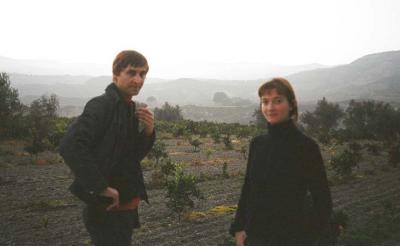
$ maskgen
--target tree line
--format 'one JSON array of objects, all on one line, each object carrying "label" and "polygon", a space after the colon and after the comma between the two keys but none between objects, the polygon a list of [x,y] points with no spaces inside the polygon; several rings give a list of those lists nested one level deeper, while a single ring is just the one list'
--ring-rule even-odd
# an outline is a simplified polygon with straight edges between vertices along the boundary
[{"label": "tree line", "polygon": [[[387,103],[372,100],[360,101],[351,100],[346,108],[342,109],[338,104],[329,102],[325,97],[317,102],[315,110],[302,113],[299,119],[299,127],[326,145],[332,141],[347,142],[364,139],[382,141],[396,152],[400,141],[400,110]],[[46,150],[55,150],[68,126],[74,119],[58,117],[57,112],[59,108],[59,103],[56,95],[44,95],[27,105],[21,103],[17,90],[11,87],[9,76],[5,73],[0,73],[0,141],[8,138],[28,140],[29,146],[25,149],[33,154]],[[230,136],[234,135],[238,137],[252,137],[266,130],[266,121],[259,109],[256,109],[253,115],[255,120],[248,125],[242,125],[235,123],[216,123],[204,121],[198,122],[183,119],[181,108],[177,105],[173,106],[167,102],[162,107],[154,109],[157,130],[171,134],[175,137],[183,137],[189,140],[196,149],[201,143],[196,136],[203,137],[210,136],[215,143],[224,142],[228,149],[230,145]]]}]

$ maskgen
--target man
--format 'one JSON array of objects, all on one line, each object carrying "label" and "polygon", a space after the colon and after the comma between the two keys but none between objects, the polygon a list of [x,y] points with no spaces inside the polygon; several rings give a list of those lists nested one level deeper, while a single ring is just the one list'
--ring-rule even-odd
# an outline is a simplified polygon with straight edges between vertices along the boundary
[{"label": "man", "polygon": [[[125,50],[118,54],[113,63],[113,82],[106,89],[104,94],[92,99],[87,103],[83,112],[65,135],[60,146],[60,153],[76,177],[70,187],[70,191],[84,202],[83,220],[94,245],[131,245],[132,230],[139,227],[139,223],[137,210],[140,200],[148,202],[140,162],[150,150],[155,140],[154,119],[152,112],[145,108],[137,108],[131,97],[138,95],[143,85],[149,68],[146,58],[141,54],[132,50]],[[143,130],[139,125],[144,126]]]}]

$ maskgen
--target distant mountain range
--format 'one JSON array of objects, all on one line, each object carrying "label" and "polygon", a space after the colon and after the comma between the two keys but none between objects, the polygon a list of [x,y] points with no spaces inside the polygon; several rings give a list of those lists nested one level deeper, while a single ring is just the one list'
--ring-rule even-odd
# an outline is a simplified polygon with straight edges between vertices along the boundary
[{"label": "distant mountain range", "polygon": [[49,60],[32,60],[16,59],[5,57],[0,56],[0,71],[10,73],[28,74],[37,75],[87,75],[92,76],[105,75],[111,72],[111,65],[104,64],[82,63],[64,62]]},{"label": "distant mountain range", "polygon": [[[304,71],[296,71],[292,74],[286,76],[294,87],[300,103],[310,105],[325,96],[329,101],[341,102],[353,99],[368,99],[379,100],[396,104],[400,104],[400,51],[391,51],[367,55],[348,64],[331,67],[316,66],[315,69]],[[183,78],[173,80],[153,78],[147,79],[141,94],[136,100],[145,102],[151,96],[156,98],[156,106],[162,104],[167,101],[173,104],[186,105],[194,105],[208,107],[214,107],[213,96],[215,92],[224,92],[230,97],[240,98],[249,100],[256,105],[258,100],[256,92],[259,85],[270,78],[266,76],[259,79],[239,80],[230,80]],[[111,82],[111,76],[63,75],[30,75],[11,72],[10,77],[13,86],[17,88],[24,102],[28,103],[40,95],[54,93],[59,96],[62,107],[69,106],[69,112],[74,112],[74,106],[76,112],[80,112],[81,108],[88,99],[104,92],[104,88]],[[4,67],[0,56],[0,71],[7,71]],[[303,68],[310,69],[311,65]]]},{"label": "distant mountain range", "polygon": [[[288,75],[297,72],[319,68],[327,67],[319,64],[311,64],[292,66],[287,66],[258,62],[194,62],[190,62],[159,64],[150,64],[150,76],[165,78],[169,80],[172,78],[211,78],[223,80],[229,80],[256,79],[280,75]],[[34,75],[70,75],[69,82],[76,83],[82,75],[89,76],[102,76],[111,74],[111,60],[109,64],[78,63],[68,62],[64,62],[48,60],[26,60],[9,58],[0,56],[0,71],[10,73]],[[78,82],[83,83],[84,79]],[[75,79],[72,79],[76,76],[79,76]],[[60,81],[55,82],[60,83]]]},{"label": "distant mountain range", "polygon": [[305,71],[288,76],[288,79],[292,82],[299,97],[300,101],[316,101],[324,96],[333,101],[337,101],[353,99],[368,99],[379,100],[389,102],[400,102],[400,50],[380,53],[367,55],[354,61],[350,64],[338,66],[330,68],[323,68],[310,71]]}]

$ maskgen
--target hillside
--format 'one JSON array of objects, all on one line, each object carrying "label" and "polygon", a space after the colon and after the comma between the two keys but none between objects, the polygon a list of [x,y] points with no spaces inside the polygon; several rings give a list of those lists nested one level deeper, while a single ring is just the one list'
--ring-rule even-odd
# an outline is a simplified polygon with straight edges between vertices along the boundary
[{"label": "hillside", "polygon": [[333,101],[353,99],[368,99],[381,100],[389,102],[396,102],[400,101],[400,51],[386,52],[368,55],[356,60],[349,64],[330,68],[326,68],[302,72],[288,76],[288,78],[293,84],[300,100],[309,101],[320,99],[324,96]]},{"label": "hillside", "polygon": [[[388,102],[396,106],[400,104],[400,50],[367,55],[356,60],[351,63],[334,67],[316,69],[292,74],[287,77],[292,83],[297,95],[300,104],[313,105],[318,100],[324,97],[333,102],[343,102],[352,99],[370,99]],[[248,100],[257,106],[258,100],[256,92],[259,85],[268,79],[246,80],[228,80],[183,78],[170,80],[155,78],[148,78],[139,96],[134,99],[145,103],[148,97],[153,96],[156,100],[156,106],[160,106],[166,101],[172,104],[187,105],[194,105],[204,107],[196,112],[188,107],[184,111],[189,119],[205,119],[217,111],[223,113],[223,108],[216,110],[213,100],[214,92],[224,92],[228,97]],[[10,75],[12,86],[17,88],[24,103],[29,103],[40,95],[55,93],[60,97],[60,104],[62,108],[67,107],[68,113],[61,114],[69,116],[80,112],[83,106],[88,99],[104,92],[104,88],[111,82],[111,76],[101,76],[95,77],[91,76],[51,75],[30,75],[14,73]],[[208,120],[235,122],[249,121],[248,116],[244,115],[235,117],[236,113],[246,111],[248,109],[239,109],[231,116],[229,109],[224,113],[216,114]],[[207,107],[212,111],[206,112]],[[251,105],[242,105],[246,107]]]}]

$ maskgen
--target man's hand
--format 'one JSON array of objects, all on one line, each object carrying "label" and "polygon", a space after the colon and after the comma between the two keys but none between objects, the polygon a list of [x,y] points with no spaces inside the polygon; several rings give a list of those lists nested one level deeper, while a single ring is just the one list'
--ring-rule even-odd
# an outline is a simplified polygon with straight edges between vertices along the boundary
[{"label": "man's hand", "polygon": [[240,232],[236,232],[235,235],[236,245],[239,246],[244,246],[244,243],[247,236],[245,231],[238,231]]},{"label": "man's hand", "polygon": [[151,136],[154,130],[154,116],[152,112],[147,108],[139,108],[136,112],[137,117],[141,123],[142,122],[144,125],[144,131],[146,136]]},{"label": "man's hand", "polygon": [[106,208],[107,211],[110,210],[115,207],[116,209],[119,205],[119,193],[116,189],[109,187],[108,187],[99,195],[112,198],[113,202],[111,205]]}]

